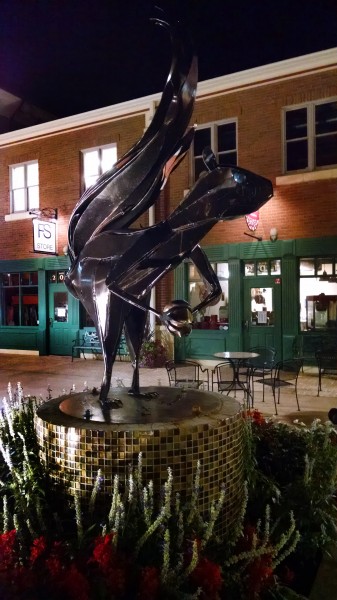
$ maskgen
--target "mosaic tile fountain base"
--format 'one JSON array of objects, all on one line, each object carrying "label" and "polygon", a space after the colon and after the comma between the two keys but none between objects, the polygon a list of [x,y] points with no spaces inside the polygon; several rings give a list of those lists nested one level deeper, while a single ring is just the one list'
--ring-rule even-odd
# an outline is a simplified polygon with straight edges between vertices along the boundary
[{"label": "mosaic tile fountain base", "polygon": [[221,485],[225,484],[226,494],[225,505],[218,523],[218,533],[223,532],[235,522],[240,508],[243,485],[243,421],[240,404],[234,400],[216,393],[190,389],[182,390],[165,387],[148,387],[141,391],[150,397],[135,398],[128,396],[127,391],[119,389],[112,390],[113,408],[103,411],[98,401],[98,397],[86,392],[64,396],[47,402],[38,409],[36,417],[36,427],[41,456],[53,478],[62,485],[71,484],[68,493],[74,494],[76,489],[84,501],[89,501],[99,468],[103,476],[100,494],[107,499],[111,498],[114,476],[118,473],[121,485],[128,479],[130,465],[137,467],[140,452],[142,457],[144,483],[152,479],[155,492],[159,492],[167,478],[169,466],[173,474],[173,489],[187,499],[190,497],[198,460],[201,464],[199,507],[201,512],[207,514],[212,501],[218,499]]}]

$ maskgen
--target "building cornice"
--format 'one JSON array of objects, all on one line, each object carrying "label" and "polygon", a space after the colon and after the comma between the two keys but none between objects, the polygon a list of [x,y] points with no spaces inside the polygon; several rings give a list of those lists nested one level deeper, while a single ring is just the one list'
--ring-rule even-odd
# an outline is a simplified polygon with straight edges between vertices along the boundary
[{"label": "building cornice", "polygon": [[[330,49],[285,60],[199,82],[197,92],[197,99],[201,100],[212,95],[228,93],[232,91],[255,85],[267,85],[281,79],[298,76],[304,76],[317,71],[337,68],[337,47]],[[31,141],[39,138],[63,133],[91,126],[100,123],[109,122],[142,114],[153,113],[155,105],[159,101],[162,92],[75,115],[0,135],[0,147]]]}]

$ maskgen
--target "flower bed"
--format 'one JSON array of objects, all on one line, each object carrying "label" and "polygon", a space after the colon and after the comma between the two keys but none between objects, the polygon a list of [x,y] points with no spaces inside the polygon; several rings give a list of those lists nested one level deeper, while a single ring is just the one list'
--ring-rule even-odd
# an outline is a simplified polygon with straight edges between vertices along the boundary
[{"label": "flower bed", "polygon": [[219,497],[206,515],[200,515],[197,509],[201,464],[196,471],[190,503],[182,505],[179,496],[172,493],[172,471],[168,469],[167,481],[159,498],[154,493],[152,482],[144,480],[141,454],[137,469],[130,472],[125,492],[121,496],[118,476],[114,481],[114,490],[108,515],[99,514],[96,505],[103,472],[99,470],[88,508],[84,511],[77,496],[73,505],[64,499],[63,491],[52,486],[47,472],[39,461],[34,426],[35,399],[23,399],[22,394],[14,399],[10,391],[0,423],[0,493],[2,500],[2,533],[0,537],[0,598],[7,600],[71,599],[86,600],[171,600],[199,598],[205,600],[241,600],[303,598],[298,567],[314,558],[330,542],[336,542],[336,506],[335,499],[337,454],[336,433],[331,424],[314,423],[311,428],[267,422],[255,411],[246,415],[246,442],[245,461],[247,485],[236,527],[226,539],[217,539],[212,530],[226,496],[226,489],[219,489]]}]

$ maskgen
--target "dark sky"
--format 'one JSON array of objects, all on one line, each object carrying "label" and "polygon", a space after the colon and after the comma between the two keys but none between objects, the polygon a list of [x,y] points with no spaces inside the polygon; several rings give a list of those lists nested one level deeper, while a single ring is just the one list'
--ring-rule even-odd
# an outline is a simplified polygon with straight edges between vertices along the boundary
[{"label": "dark sky", "polygon": [[156,4],[187,19],[194,38],[199,60],[199,81],[253,67],[337,46],[337,3],[333,0],[187,0],[0,0],[0,87],[5,89],[61,117],[132,99],[161,91],[167,77],[170,61],[170,46],[165,29],[153,25],[149,18],[157,13],[154,8]]}]

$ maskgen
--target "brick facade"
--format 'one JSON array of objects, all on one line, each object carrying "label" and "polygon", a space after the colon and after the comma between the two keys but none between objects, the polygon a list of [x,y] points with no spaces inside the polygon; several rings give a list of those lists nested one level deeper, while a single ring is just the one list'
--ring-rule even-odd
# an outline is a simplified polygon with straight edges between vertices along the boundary
[{"label": "brick facade", "polygon": [[[199,88],[193,118],[197,125],[230,118],[238,119],[238,164],[272,180],[274,187],[274,198],[261,209],[257,235],[268,241],[271,227],[277,227],[280,240],[337,235],[337,201],[336,168],[318,172],[311,177],[283,176],[282,157],[282,108],[310,101],[337,97],[337,49],[330,51],[328,64],[306,68],[305,57],[288,61],[290,68],[279,75],[281,62],[275,65],[275,75],[269,64],[267,75],[263,79],[265,68],[252,70],[251,81],[242,83],[238,74],[235,84],[229,86],[230,76],[219,78],[211,91],[207,91],[203,81]],[[60,254],[67,241],[67,229],[69,216],[81,194],[81,150],[116,142],[119,157],[141,137],[148,123],[149,114],[154,104],[153,98],[139,100],[139,110],[136,101],[132,101],[133,111],[128,103],[119,106],[119,116],[109,117],[109,110],[101,117],[93,111],[79,124],[70,118],[49,124],[46,132],[44,126],[23,130],[0,136],[0,222],[2,233],[0,237],[0,260],[18,260],[32,257],[32,227],[30,219],[5,221],[5,215],[9,215],[9,165],[37,159],[39,163],[40,207],[58,207],[58,250]],[[191,186],[188,156],[172,174],[155,208],[155,217],[157,221],[166,217],[182,198],[185,190]],[[214,227],[202,242],[204,246],[245,242],[249,239],[243,232],[249,232],[244,217],[233,221],[221,223]],[[173,297],[173,275],[157,287],[157,303],[159,309]],[[148,215],[144,215],[138,225],[148,225]],[[298,63],[297,71],[291,66]],[[334,50],[335,60],[330,60]]]}]

